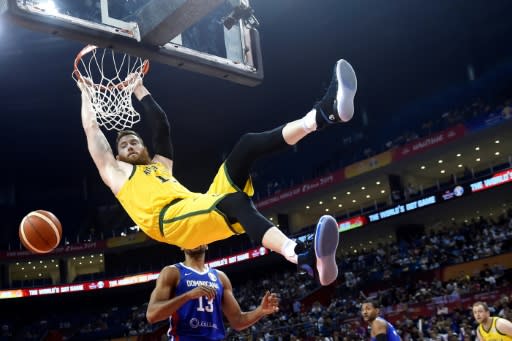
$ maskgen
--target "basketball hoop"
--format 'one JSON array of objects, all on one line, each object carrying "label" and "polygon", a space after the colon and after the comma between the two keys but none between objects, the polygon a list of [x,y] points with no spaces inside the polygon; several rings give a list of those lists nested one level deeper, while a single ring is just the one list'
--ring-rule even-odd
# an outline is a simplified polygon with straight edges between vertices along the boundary
[{"label": "basketball hoop", "polygon": [[140,78],[144,77],[149,70],[149,61],[113,50],[92,45],[88,45],[78,53],[74,61],[73,79],[78,83],[82,81],[90,95],[92,107],[95,113],[99,125],[108,130],[123,130],[131,127],[140,120],[140,114],[133,108],[131,96]]}]

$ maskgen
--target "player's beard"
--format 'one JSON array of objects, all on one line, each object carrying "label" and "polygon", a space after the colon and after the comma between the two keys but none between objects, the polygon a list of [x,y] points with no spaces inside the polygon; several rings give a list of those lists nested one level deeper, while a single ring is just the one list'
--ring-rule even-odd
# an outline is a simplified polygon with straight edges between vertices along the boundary
[{"label": "player's beard", "polygon": [[138,157],[134,159],[129,157],[119,156],[119,160],[122,161],[135,165],[146,165],[151,163],[151,161],[147,148],[144,148],[142,152],[138,155]]}]

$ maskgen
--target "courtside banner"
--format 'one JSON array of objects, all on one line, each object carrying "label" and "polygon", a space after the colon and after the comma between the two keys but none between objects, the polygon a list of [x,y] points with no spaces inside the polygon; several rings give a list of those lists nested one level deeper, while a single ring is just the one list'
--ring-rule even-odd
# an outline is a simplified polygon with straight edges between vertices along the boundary
[{"label": "courtside banner", "polygon": [[256,207],[259,209],[263,209],[272,205],[277,204],[284,202],[288,200],[295,199],[303,195],[308,194],[320,189],[325,188],[342,181],[345,179],[344,175],[344,171],[343,169],[325,176],[319,177],[312,180],[306,182],[300,185],[281,191],[270,197],[256,203]]},{"label": "courtside banner", "polygon": [[497,186],[499,186],[512,181],[512,169],[508,169],[508,170],[497,173],[491,177],[480,181],[475,182],[470,185],[472,192],[476,192],[488,189]]},{"label": "courtside banner", "polygon": [[376,169],[390,164],[392,161],[392,154],[389,150],[364,160],[355,163],[345,167],[344,172],[346,178],[351,178]]},{"label": "courtside banner", "polygon": [[370,223],[380,221],[380,220],[396,216],[424,207],[436,204],[439,202],[435,195],[431,195],[420,199],[396,205],[368,215],[368,220]]},{"label": "courtside banner", "polygon": [[402,147],[395,150],[392,157],[393,161],[396,161],[406,157],[412,156],[421,153],[430,149],[436,147],[440,146],[458,139],[464,136],[466,132],[466,127],[462,124],[458,124],[458,125],[440,132],[434,133],[424,138],[416,140],[407,144]]},{"label": "courtside banner", "polygon": [[[104,239],[99,241],[91,242],[61,246],[60,246],[55,249],[50,253],[46,254],[45,256],[59,256],[65,254],[69,254],[85,252],[102,252],[107,248],[107,243]],[[18,260],[21,258],[40,257],[42,255],[34,254],[26,250],[21,250],[17,251],[0,251],[0,259],[14,259]]]},{"label": "courtside banner", "polygon": [[[0,300],[3,299],[27,297],[51,295],[72,293],[112,288],[141,284],[155,280],[159,277],[159,272],[150,272],[117,278],[63,285],[46,286],[37,288],[0,290]],[[263,247],[259,247],[237,254],[206,262],[211,267],[220,267],[245,261],[267,255],[271,252]]]}]

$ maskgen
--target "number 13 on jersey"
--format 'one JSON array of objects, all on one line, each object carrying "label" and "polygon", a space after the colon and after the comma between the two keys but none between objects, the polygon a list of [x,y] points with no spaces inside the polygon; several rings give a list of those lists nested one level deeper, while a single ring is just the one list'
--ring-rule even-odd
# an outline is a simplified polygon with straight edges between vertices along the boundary
[{"label": "number 13 on jersey", "polygon": [[[198,298],[199,304],[197,308],[197,311],[204,312],[213,312],[213,299],[208,300],[207,297],[203,296],[205,297],[200,297]],[[207,303],[207,305],[205,306],[203,305],[203,301],[204,299]]]}]

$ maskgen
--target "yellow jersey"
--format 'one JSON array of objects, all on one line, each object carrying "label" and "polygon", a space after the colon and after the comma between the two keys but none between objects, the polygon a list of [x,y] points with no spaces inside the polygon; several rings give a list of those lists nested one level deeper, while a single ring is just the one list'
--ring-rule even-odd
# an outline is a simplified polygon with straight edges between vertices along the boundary
[{"label": "yellow jersey", "polygon": [[162,163],[157,162],[147,165],[134,165],[132,173],[128,179],[117,194],[117,198],[132,220],[146,233],[151,237],[155,239],[164,241],[159,229],[159,216],[163,207],[176,200],[199,196],[200,193],[192,192],[176,180]]},{"label": "yellow jersey", "polygon": [[219,169],[207,192],[203,193],[191,192],[174,178],[163,164],[157,163],[147,165],[136,165],[127,181],[121,188],[116,197],[133,221],[150,237],[156,240],[189,249],[218,240],[224,239],[236,234],[246,233],[239,222],[230,223],[225,215],[216,208],[217,203],[230,193],[241,191],[245,192],[248,196],[252,196],[254,192],[251,179],[248,179],[243,189],[239,188],[232,182],[224,163]]},{"label": "yellow jersey", "polygon": [[512,337],[501,333],[500,332],[496,327],[497,319],[498,321],[499,317],[491,317],[492,320],[491,327],[486,331],[481,323],[478,327],[478,329],[481,339],[480,341],[512,341]]}]

